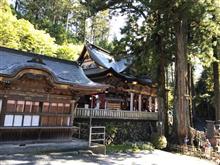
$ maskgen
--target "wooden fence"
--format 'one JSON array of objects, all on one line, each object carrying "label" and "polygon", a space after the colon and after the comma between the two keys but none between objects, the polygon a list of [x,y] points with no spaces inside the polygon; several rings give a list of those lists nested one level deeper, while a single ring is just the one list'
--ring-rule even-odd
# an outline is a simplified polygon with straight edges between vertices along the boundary
[{"label": "wooden fence", "polygon": [[199,157],[199,158],[203,158],[215,161],[218,165],[220,162],[220,154],[215,151],[214,151],[212,147],[200,148],[196,148],[195,146],[187,145],[188,146],[184,145],[170,145],[169,148],[171,150],[187,155]]}]

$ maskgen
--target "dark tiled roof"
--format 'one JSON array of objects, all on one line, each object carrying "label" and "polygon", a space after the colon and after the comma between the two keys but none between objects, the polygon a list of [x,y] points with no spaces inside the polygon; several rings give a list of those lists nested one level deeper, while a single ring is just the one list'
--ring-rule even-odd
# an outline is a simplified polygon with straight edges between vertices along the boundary
[{"label": "dark tiled roof", "polygon": [[110,68],[111,69],[102,70],[95,72],[88,72],[89,70],[85,72],[88,77],[92,79],[100,76],[105,76],[109,74],[107,73],[110,73],[119,78],[123,80],[125,80],[129,82],[131,82],[135,81],[143,85],[151,85],[153,84],[152,80],[146,77],[137,77],[130,75],[128,75],[116,72],[114,69]]},{"label": "dark tiled roof", "polygon": [[79,86],[83,87],[100,88],[100,89],[104,87],[103,85],[96,83],[87,78],[82,69],[76,62],[68,61],[42,55],[31,53],[24,52],[12,49],[1,47],[0,48],[0,75],[5,76],[11,77],[15,75],[20,71],[26,68],[33,68],[43,70],[49,72],[53,77],[56,82],[57,83],[73,85]]},{"label": "dark tiled roof", "polygon": [[136,77],[132,75],[128,75],[123,72],[131,65],[132,60],[129,60],[123,59],[119,61],[117,61],[111,56],[109,52],[101,48],[89,43],[87,43],[84,47],[82,52],[81,55],[77,61],[81,64],[83,63],[84,57],[87,51],[91,59],[95,61],[101,68],[94,68],[84,69],[85,74],[90,78],[92,79],[96,77],[97,76],[101,76],[109,74],[107,73],[111,73],[113,74],[117,77],[121,78],[121,79],[129,81],[129,82],[136,81],[141,84],[144,85],[151,85],[153,84],[152,80],[147,77]]},{"label": "dark tiled roof", "polygon": [[[91,59],[95,61],[96,63],[104,68],[109,69],[111,68],[117,72],[120,73],[127,69],[127,67],[131,64],[131,60],[126,59],[122,59],[118,61],[115,60],[110,54],[110,53],[105,50],[102,49],[92,44],[86,44],[85,47],[89,54]],[[85,52],[85,51],[84,49],[81,55],[78,60],[80,64],[81,62],[82,64]]]},{"label": "dark tiled roof", "polygon": [[90,68],[88,69],[83,69],[85,74],[89,77],[89,75],[94,75],[105,72],[106,70],[110,70],[109,69],[101,68]]}]

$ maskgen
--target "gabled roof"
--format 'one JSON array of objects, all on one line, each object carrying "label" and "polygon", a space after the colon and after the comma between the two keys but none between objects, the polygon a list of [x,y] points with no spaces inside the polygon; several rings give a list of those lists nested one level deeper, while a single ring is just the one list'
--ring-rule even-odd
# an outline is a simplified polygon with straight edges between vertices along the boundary
[{"label": "gabled roof", "polygon": [[109,74],[110,73],[116,77],[117,77],[123,80],[124,81],[130,82],[131,83],[136,81],[137,82],[140,84],[145,85],[152,85],[152,80],[148,78],[144,77],[136,77],[131,75],[127,75],[120,73],[117,72],[111,68],[104,71],[90,74],[87,74],[87,71],[86,74],[87,76],[92,79],[92,78],[101,76],[105,76]]},{"label": "gabled roof", "polygon": [[61,84],[65,84],[77,87],[86,88],[90,88],[95,90],[99,89],[103,89],[107,87],[107,86],[96,83],[92,81],[88,78],[87,77],[80,66],[75,62],[64,60],[37,54],[25,52],[7,48],[1,47],[0,48],[0,76],[8,77],[12,77],[22,70],[25,69],[29,68],[41,70],[45,71],[51,74],[55,82]]},{"label": "gabled roof", "polygon": [[87,43],[84,47],[82,52],[80,56],[77,61],[80,65],[82,65],[85,59],[87,54],[86,52],[88,52],[89,57],[97,64],[103,68],[88,68],[84,69],[85,74],[90,78],[92,79],[97,76],[103,76],[109,74],[107,73],[111,73],[115,76],[124,80],[126,80],[129,82],[135,81],[143,85],[150,85],[153,83],[152,80],[147,77],[136,77],[132,75],[128,75],[123,72],[131,65],[132,60],[129,60],[123,59],[119,61],[117,61],[111,56],[109,52],[99,47],[89,43]]},{"label": "gabled roof", "polygon": [[131,64],[131,60],[126,59],[122,59],[118,61],[113,58],[108,51],[105,50],[92,44],[88,43],[84,46],[84,47],[82,52],[80,56],[77,61],[78,61],[79,64],[82,64],[85,58],[86,52],[87,50],[91,59],[96,63],[102,67],[108,69],[112,68],[114,70],[119,73],[120,73],[127,69],[130,64]]}]

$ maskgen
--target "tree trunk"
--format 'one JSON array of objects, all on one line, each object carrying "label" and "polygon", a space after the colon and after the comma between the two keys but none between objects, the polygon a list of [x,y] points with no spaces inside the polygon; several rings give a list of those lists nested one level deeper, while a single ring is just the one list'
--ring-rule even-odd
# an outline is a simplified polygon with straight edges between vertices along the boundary
[{"label": "tree trunk", "polygon": [[188,92],[189,92],[188,87],[188,82],[189,84],[188,77],[188,67],[186,49],[186,43],[187,45],[186,38],[185,39],[186,35],[186,19],[184,18],[178,21],[175,25],[176,46],[176,63],[175,67],[176,71],[176,79],[175,94],[175,98],[174,103],[175,101],[174,114],[174,132],[178,139],[180,144],[183,144],[185,136],[188,136],[189,122],[189,109]]},{"label": "tree trunk", "polygon": [[[214,99],[215,115],[215,119],[217,123],[220,123],[220,88],[219,73],[219,66],[218,62],[214,62],[213,65],[213,71],[214,87]],[[217,60],[219,59],[218,54],[218,45],[220,43],[217,43],[217,44],[214,48],[214,56]],[[215,39],[214,37],[213,41],[217,41],[216,37]]]},{"label": "tree trunk", "polygon": [[[168,137],[168,117],[167,110],[168,110],[166,93],[166,89],[165,82],[166,84],[165,73],[165,66],[166,60],[163,43],[161,34],[156,34],[156,49],[159,56],[160,61],[159,59],[158,74],[158,91],[157,96],[158,94],[158,99],[159,119],[162,123],[162,128],[161,132],[167,137]],[[160,24],[160,14],[157,14],[157,22],[159,26]]]},{"label": "tree trunk", "polygon": [[193,125],[193,72],[192,65],[190,64],[188,64],[188,76],[189,84],[188,82],[189,96],[189,122],[192,127]]},{"label": "tree trunk", "polygon": [[158,41],[158,48],[160,59],[158,71],[158,90],[159,112],[159,121],[162,121],[162,133],[165,134],[166,138],[168,135],[168,124],[167,105],[166,96],[165,79],[165,55],[162,46],[161,36],[159,36]]},{"label": "tree trunk", "polygon": [[195,107],[196,107],[194,99],[195,95],[195,91],[194,78],[193,76],[194,68],[191,68],[191,92],[192,104],[192,108],[191,112],[192,110],[191,115],[192,115],[191,119],[191,123],[192,127],[194,127],[194,123],[195,111]]}]

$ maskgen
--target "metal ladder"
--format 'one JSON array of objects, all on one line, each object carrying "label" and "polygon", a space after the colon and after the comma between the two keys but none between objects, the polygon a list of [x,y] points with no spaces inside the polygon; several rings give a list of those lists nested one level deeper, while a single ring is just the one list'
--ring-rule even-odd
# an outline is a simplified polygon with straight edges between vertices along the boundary
[{"label": "metal ladder", "polygon": [[[89,147],[93,146],[92,145],[92,142],[103,142],[101,143],[105,144],[105,127],[103,126],[90,126],[89,137]],[[101,130],[99,131],[94,131],[96,130]],[[98,136],[98,137],[95,136],[99,135]]]}]

